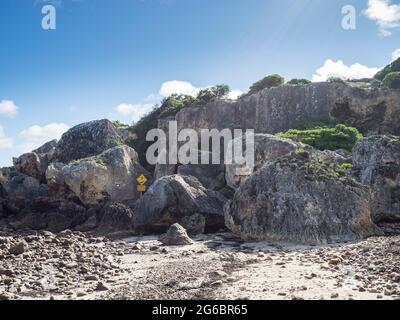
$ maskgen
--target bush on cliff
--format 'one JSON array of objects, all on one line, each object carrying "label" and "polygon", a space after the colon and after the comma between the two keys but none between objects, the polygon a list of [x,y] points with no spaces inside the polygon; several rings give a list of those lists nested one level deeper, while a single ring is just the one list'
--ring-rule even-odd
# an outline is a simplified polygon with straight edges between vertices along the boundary
[{"label": "bush on cliff", "polygon": [[196,107],[204,105],[215,99],[219,99],[222,98],[228,94],[230,90],[229,86],[223,85],[219,85],[213,87],[207,88],[200,91],[196,97],[180,94],[174,94],[163,100],[161,106],[156,105],[152,111],[143,117],[137,122],[130,127],[130,131],[136,135],[135,139],[127,143],[137,151],[140,157],[140,162],[148,171],[152,171],[154,168],[148,165],[145,158],[146,151],[151,146],[152,142],[147,142],[146,139],[147,132],[158,127],[158,120],[169,117],[173,117],[181,110],[188,107]]},{"label": "bush on cliff", "polygon": [[192,105],[195,106],[202,106],[210,102],[215,99],[219,99],[225,97],[230,91],[230,90],[229,86],[225,85],[218,85],[213,87],[212,87],[201,90],[196,97]]},{"label": "bush on cliff", "polygon": [[286,132],[279,133],[277,136],[281,138],[286,138],[301,142],[312,146],[320,150],[334,150],[343,149],[349,151],[354,147],[355,143],[363,138],[362,134],[355,128],[342,125],[331,126],[329,125],[318,124],[316,125],[312,125],[304,130],[300,130],[292,129]]},{"label": "bush on cliff", "polygon": [[250,88],[249,94],[257,93],[258,92],[262,90],[267,88],[278,87],[282,86],[285,82],[284,78],[277,74],[273,74],[275,75],[270,75],[260,80],[253,84]]},{"label": "bush on cliff", "polygon": [[400,58],[399,58],[387,66],[383,69],[378,72],[374,77],[376,79],[381,80],[379,81],[384,81],[385,77],[389,74],[395,72],[400,72]]},{"label": "bush on cliff", "polygon": [[394,72],[387,74],[384,79],[383,82],[387,87],[394,89],[400,89],[400,72]]},{"label": "bush on cliff", "polygon": [[311,81],[306,79],[293,79],[289,81],[285,84],[288,85],[306,85],[311,83]]}]

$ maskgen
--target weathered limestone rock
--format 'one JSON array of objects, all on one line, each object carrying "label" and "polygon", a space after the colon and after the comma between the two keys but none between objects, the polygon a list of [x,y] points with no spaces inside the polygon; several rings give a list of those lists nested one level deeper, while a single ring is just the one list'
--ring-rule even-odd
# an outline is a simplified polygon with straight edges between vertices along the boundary
[{"label": "weathered limestone rock", "polygon": [[246,180],[236,193],[232,202],[226,206],[225,216],[227,227],[245,240],[258,240],[285,241],[308,244],[322,244],[360,239],[381,233],[371,219],[371,204],[368,188],[358,183],[354,180],[338,173],[332,168],[328,166],[314,154],[303,152],[282,157],[273,163],[265,166]]},{"label": "weathered limestone rock", "polygon": [[354,172],[361,182],[370,186],[372,197],[373,220],[388,233],[396,233],[400,232],[400,138],[393,136],[371,136],[357,143],[353,150]]},{"label": "weathered limestone rock", "polygon": [[160,236],[160,242],[167,246],[182,246],[189,245],[193,244],[193,242],[189,237],[186,231],[182,226],[178,224],[174,224],[168,229],[167,233],[164,234]]},{"label": "weathered limestone rock", "polygon": [[[226,179],[227,183],[231,188],[236,189],[242,185],[247,178],[266,164],[275,160],[280,157],[295,151],[300,148],[311,148],[299,143],[298,143],[288,139],[282,139],[272,135],[266,134],[254,134],[254,145],[251,147],[254,149],[255,163],[255,167],[247,167],[244,165],[240,165],[234,162],[226,165]],[[235,147],[236,145],[243,146],[243,152],[246,152],[246,135],[231,141],[230,143],[230,147]]]},{"label": "weathered limestone rock", "polygon": [[[81,201],[84,205],[95,205],[107,202],[121,202],[139,199],[140,194],[137,190],[137,186],[136,179],[143,174],[150,178],[150,174],[140,165],[137,153],[130,147],[123,145],[108,150],[97,156],[70,163],[62,168],[62,173],[65,183],[69,188]],[[58,177],[58,172],[53,175]]]},{"label": "weathered limestone rock", "polygon": [[45,181],[45,173],[48,166],[52,160],[57,142],[58,141],[54,140],[47,143],[41,147],[29,153],[24,154],[17,158],[13,158],[14,167],[17,171],[21,173],[35,178],[41,181]]},{"label": "weathered limestone rock", "polygon": [[179,222],[183,217],[193,215],[197,213],[202,214],[206,220],[206,228],[216,230],[224,227],[223,207],[227,200],[219,193],[214,191],[207,190],[195,177],[174,175],[161,178],[154,183],[143,197],[139,199],[135,206],[134,225],[135,229],[147,231],[164,230],[172,224]]},{"label": "weathered limestone rock", "polygon": [[184,175],[196,177],[202,184],[206,188],[212,190],[220,190],[226,186],[225,173],[225,164],[208,165],[204,165],[200,164],[198,165],[192,164],[187,165],[183,165],[178,167],[177,173],[180,175]]},{"label": "weathered limestone rock", "polygon": [[134,214],[131,208],[123,204],[119,203],[110,203],[101,209],[99,218],[100,221],[98,225],[98,229],[103,232],[114,232],[130,230],[132,229],[132,219]]},{"label": "weathered limestone rock", "polygon": [[98,155],[103,152],[109,149],[123,144],[122,139],[114,125],[108,120],[100,120],[86,123],[74,127],[64,134],[58,143],[55,152],[55,158],[56,162],[69,163],[74,160],[78,160]]},{"label": "weathered limestone rock", "polygon": [[199,214],[194,214],[194,215],[183,217],[180,223],[180,225],[185,229],[186,229],[189,235],[196,235],[203,234],[205,231],[206,224],[206,220],[203,215]]},{"label": "weathered limestone rock", "polygon": [[255,94],[241,97],[237,102],[216,100],[202,107],[185,108],[176,115],[179,128],[190,128],[200,131],[200,129],[216,129],[221,130],[226,128],[253,129],[258,133],[264,133],[273,134],[290,129],[302,129],[307,123],[316,122],[328,122],[333,121],[357,127],[365,133],[387,133],[400,135],[400,115],[398,108],[400,101],[400,92],[377,86],[365,80],[361,84],[353,81],[347,82],[334,82],[314,83],[303,86],[288,86],[263,90]]},{"label": "weathered limestone rock", "polygon": [[64,200],[45,197],[40,197],[34,199],[20,211],[10,218],[10,226],[17,230],[27,229],[30,230],[48,230],[56,233],[64,230],[71,229],[85,222],[87,217],[85,208],[75,203]]}]

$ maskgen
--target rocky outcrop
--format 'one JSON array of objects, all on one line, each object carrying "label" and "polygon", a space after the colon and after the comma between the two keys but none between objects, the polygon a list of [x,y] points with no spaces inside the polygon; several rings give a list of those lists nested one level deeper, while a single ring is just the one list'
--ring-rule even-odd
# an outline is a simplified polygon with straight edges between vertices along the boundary
[{"label": "rocky outcrop", "polygon": [[195,177],[174,175],[161,178],[154,183],[143,197],[139,199],[135,206],[134,225],[135,229],[147,231],[156,231],[165,230],[171,225],[178,222],[186,216],[190,216],[198,213],[203,215],[206,220],[206,228],[209,230],[217,230],[224,227],[223,208],[226,200],[220,193],[206,189]]},{"label": "rocky outcrop", "polygon": [[[140,165],[137,153],[130,147],[124,145],[115,147],[104,152],[97,156],[73,162],[61,168],[61,172],[57,171],[57,168],[53,168],[54,172],[47,175],[55,178],[54,181],[64,181],[68,187],[80,200],[84,204],[89,206],[96,205],[108,202],[122,202],[135,200],[139,198],[140,194],[137,190],[137,184],[136,179],[143,174],[150,178],[150,174]],[[61,173],[63,178],[58,178]],[[48,180],[52,181],[52,178]]]},{"label": "rocky outcrop", "polygon": [[246,180],[236,193],[232,202],[226,206],[225,217],[228,228],[246,240],[259,240],[282,241],[310,244],[322,244],[360,239],[380,233],[371,218],[371,202],[368,189],[354,180],[339,173],[333,168],[326,164],[315,155],[304,152],[282,157],[273,163],[265,166]]},{"label": "rocky outcrop", "polygon": [[353,150],[354,172],[361,182],[370,186],[372,197],[373,219],[386,233],[396,233],[400,232],[400,138],[392,136],[371,136],[357,143]]},{"label": "rocky outcrop", "polygon": [[4,213],[5,210],[4,205],[6,198],[6,193],[1,183],[0,184],[0,221],[3,217]]},{"label": "rocky outcrop", "polygon": [[33,177],[41,181],[45,181],[45,173],[48,166],[53,159],[54,153],[58,141],[54,140],[47,143],[41,147],[29,153],[24,154],[17,158],[13,159],[14,168],[19,172],[26,175]]},{"label": "rocky outcrop", "polygon": [[41,184],[39,180],[35,178],[22,174],[16,172],[11,175],[9,180],[8,180],[3,183],[3,187],[7,195],[7,199],[9,203],[13,203],[17,206],[23,205],[26,200],[28,202],[33,199],[40,196],[47,196],[48,194],[47,186],[45,184]]},{"label": "rocky outcrop", "polygon": [[[254,151],[254,159],[255,161],[254,166],[249,167],[245,165],[237,164],[234,159],[233,164],[226,164],[226,179],[227,183],[231,188],[236,189],[242,185],[247,178],[267,163],[272,162],[281,157],[297,150],[300,148],[306,148],[305,145],[286,139],[282,139],[272,135],[266,134],[254,134],[254,143],[251,147]],[[246,135],[231,141],[229,146],[236,148],[237,144],[240,149],[243,145],[243,153],[246,152]]]},{"label": "rocky outcrop", "polygon": [[198,164],[189,164],[185,165],[179,164],[175,165],[163,164],[165,165],[160,164],[156,165],[155,172],[155,178],[158,179],[163,177],[177,174],[196,177],[207,189],[216,190],[222,189],[226,186],[225,173],[225,166],[222,159],[220,160],[220,164],[212,164],[207,165],[201,164],[203,158],[209,158],[208,162],[212,163],[212,153],[205,151],[195,150],[191,150],[192,154],[197,152],[198,156]]},{"label": "rocky outcrop", "polygon": [[55,161],[67,164],[73,161],[95,156],[109,149],[123,144],[122,139],[114,125],[108,120],[101,120],[85,123],[74,127],[64,134],[58,143],[55,152]]},{"label": "rocky outcrop", "polygon": [[99,216],[99,220],[98,229],[101,232],[109,233],[113,232],[126,231],[132,229],[132,221],[134,213],[133,213],[132,209],[127,206],[120,203],[110,203],[101,209]]},{"label": "rocky outcrop", "polygon": [[179,128],[190,128],[200,131],[200,129],[254,129],[256,133],[266,133],[271,134],[296,128],[300,129],[310,122],[337,122],[356,127],[365,133],[381,133],[400,134],[400,113],[398,108],[400,101],[400,92],[377,86],[365,79],[364,82],[334,82],[314,83],[302,86],[288,86],[277,88],[266,89],[252,95],[244,96],[235,102],[218,100],[201,107],[186,108],[179,112],[176,117]]},{"label": "rocky outcrop", "polygon": [[10,226],[17,230],[27,229],[30,230],[48,230],[54,232],[59,232],[67,229],[71,229],[85,222],[87,218],[87,213],[85,208],[75,203],[66,200],[44,197],[40,197],[31,200],[30,203],[10,217],[9,218]]},{"label": "rocky outcrop", "polygon": [[170,227],[166,233],[160,236],[160,242],[167,246],[182,246],[189,245],[193,244],[193,242],[189,237],[186,231],[182,226],[178,224],[175,224]]}]

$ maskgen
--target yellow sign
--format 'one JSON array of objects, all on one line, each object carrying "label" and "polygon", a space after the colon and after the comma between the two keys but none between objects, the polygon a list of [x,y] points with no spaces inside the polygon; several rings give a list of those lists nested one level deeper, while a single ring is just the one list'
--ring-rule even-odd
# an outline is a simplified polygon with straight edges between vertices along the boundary
[{"label": "yellow sign", "polygon": [[145,185],[148,181],[148,179],[143,175],[142,175],[138,177],[137,180],[138,184],[141,186]]},{"label": "yellow sign", "polygon": [[140,192],[145,192],[147,189],[148,188],[144,185],[138,185],[137,187],[137,191]]}]

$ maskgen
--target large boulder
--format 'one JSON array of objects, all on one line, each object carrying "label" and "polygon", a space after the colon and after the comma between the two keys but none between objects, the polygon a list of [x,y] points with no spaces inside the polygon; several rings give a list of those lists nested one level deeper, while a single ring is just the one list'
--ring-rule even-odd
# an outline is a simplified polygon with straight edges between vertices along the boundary
[{"label": "large boulder", "polygon": [[98,226],[99,231],[107,233],[123,231],[131,230],[132,228],[133,210],[129,207],[123,204],[119,203],[110,203],[103,207],[100,212],[98,217],[99,221]]},{"label": "large boulder", "polygon": [[372,195],[373,219],[382,229],[388,233],[400,233],[400,138],[392,136],[371,136],[357,143],[353,150],[354,172],[361,182],[370,186]]},{"label": "large boulder", "polygon": [[226,206],[225,215],[227,227],[245,240],[286,241],[307,244],[322,244],[355,240],[378,234],[380,232],[371,219],[371,206],[368,188],[358,183],[344,174],[340,173],[313,154],[302,152],[282,157],[273,163],[265,166],[248,178],[236,193],[232,202]]},{"label": "large boulder", "polygon": [[[88,206],[102,204],[108,202],[123,202],[137,200],[140,196],[140,192],[137,191],[137,184],[136,179],[143,174],[148,177],[151,175],[140,165],[137,153],[131,148],[125,145],[121,145],[108,150],[97,156],[76,161],[64,166],[61,170],[63,177],[60,181],[64,180],[69,189],[79,198],[82,203]],[[57,177],[60,173],[54,172],[54,177]]]},{"label": "large boulder", "polygon": [[[177,170],[177,174],[187,176],[192,176],[197,178],[205,188],[212,190],[219,190],[223,189],[226,185],[225,174],[225,166],[222,161],[221,164],[193,164],[183,165],[179,166]],[[200,156],[203,152],[198,152]],[[205,152],[210,155],[211,157],[211,153]]]},{"label": "large boulder", "polygon": [[64,134],[58,143],[55,152],[55,161],[67,164],[72,161],[94,156],[95,156],[113,147],[123,144],[122,139],[118,131],[113,124],[113,123],[108,120],[99,120],[77,125],[79,126],[74,127]]},{"label": "large boulder", "polygon": [[21,173],[35,178],[41,181],[45,181],[45,173],[47,168],[49,164],[53,159],[54,153],[58,141],[54,140],[47,143],[41,147],[29,153],[26,153],[17,158],[13,158],[13,163],[14,167],[17,171]]},{"label": "large boulder", "polygon": [[[254,168],[236,163],[234,158],[232,164],[226,164],[226,179],[228,186],[234,189],[238,188],[243,184],[246,179],[263,166],[269,162],[273,162],[278,158],[288,154],[300,148],[305,148],[305,145],[293,141],[288,139],[282,139],[272,135],[266,134],[254,134],[254,145],[253,145],[250,138],[251,147],[254,151],[254,161],[255,159]],[[243,147],[243,153],[247,151],[246,142],[248,137],[245,135],[231,141],[229,147],[235,149]]]},{"label": "large boulder", "polygon": [[144,196],[138,200],[135,207],[134,226],[137,230],[148,232],[164,230],[174,223],[180,222],[183,217],[193,215],[197,213],[201,214],[205,217],[207,230],[217,230],[224,227],[223,207],[227,200],[220,193],[206,189],[195,177],[175,175],[161,178],[152,185]]}]

